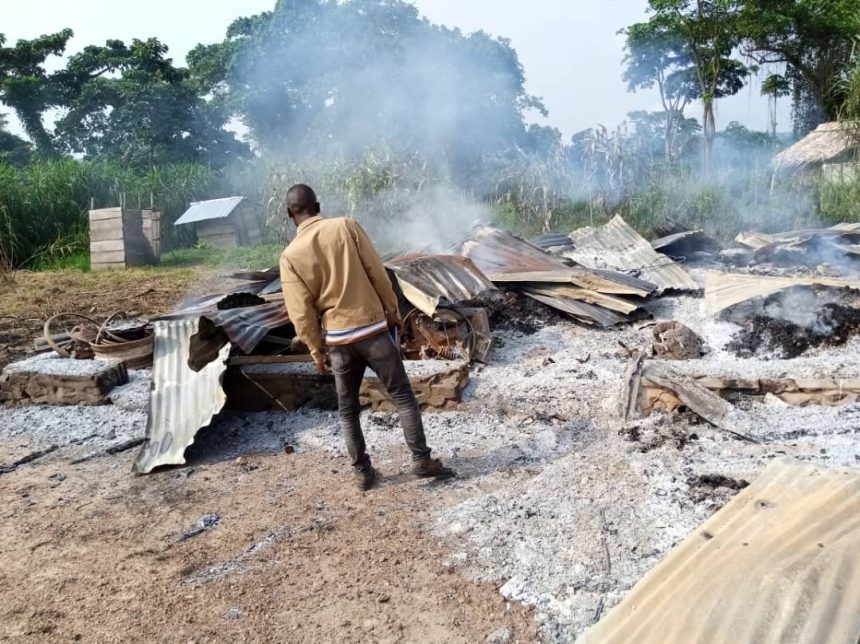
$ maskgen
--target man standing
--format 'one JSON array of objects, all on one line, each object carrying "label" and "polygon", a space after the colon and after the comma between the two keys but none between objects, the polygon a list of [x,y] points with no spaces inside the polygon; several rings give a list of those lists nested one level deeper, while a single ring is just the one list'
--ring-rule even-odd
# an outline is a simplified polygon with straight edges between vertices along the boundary
[{"label": "man standing", "polygon": [[382,262],[365,231],[355,220],[347,218],[322,219],[315,193],[308,185],[297,184],[287,192],[287,213],[297,227],[296,236],[280,256],[280,271],[287,310],[298,337],[309,348],[319,373],[330,373],[323,349],[327,346],[336,385],[341,427],[360,490],[369,490],[376,482],[377,472],[371,465],[360,424],[359,390],[367,366],[377,374],[397,407],[406,442],[412,453],[414,473],[420,477],[445,478],[453,476],[455,472],[430,457],[431,451],[427,446],[420,410],[404,368],[399,349],[393,337],[402,328],[396,296]]}]

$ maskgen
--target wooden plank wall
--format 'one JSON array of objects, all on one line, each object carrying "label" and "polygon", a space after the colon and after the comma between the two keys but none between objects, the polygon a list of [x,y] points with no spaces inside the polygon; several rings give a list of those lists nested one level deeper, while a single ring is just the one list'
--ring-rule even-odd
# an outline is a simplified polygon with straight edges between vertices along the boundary
[{"label": "wooden plank wall", "polygon": [[157,261],[160,254],[160,214],[156,211],[147,211],[124,209],[117,207],[89,211],[90,229],[91,270],[101,270],[149,264]]},{"label": "wooden plank wall", "polygon": [[199,241],[215,248],[232,248],[238,245],[237,235],[230,217],[222,219],[201,221],[196,224],[197,236]]},{"label": "wooden plank wall", "polygon": [[117,207],[89,211],[90,235],[91,267],[93,271],[114,268],[125,267],[125,256],[122,208]]},{"label": "wooden plank wall", "polygon": [[246,246],[254,246],[261,243],[261,228],[256,208],[252,205],[248,204],[246,199],[232,214],[231,217],[234,221],[238,234],[239,244]]}]

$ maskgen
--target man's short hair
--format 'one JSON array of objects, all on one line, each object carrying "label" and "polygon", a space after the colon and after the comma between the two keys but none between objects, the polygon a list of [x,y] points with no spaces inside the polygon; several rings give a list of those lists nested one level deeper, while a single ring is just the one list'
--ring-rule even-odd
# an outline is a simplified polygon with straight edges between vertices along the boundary
[{"label": "man's short hair", "polygon": [[287,207],[293,215],[310,214],[318,214],[318,204],[316,195],[313,189],[307,185],[303,184],[295,184],[287,191]]}]

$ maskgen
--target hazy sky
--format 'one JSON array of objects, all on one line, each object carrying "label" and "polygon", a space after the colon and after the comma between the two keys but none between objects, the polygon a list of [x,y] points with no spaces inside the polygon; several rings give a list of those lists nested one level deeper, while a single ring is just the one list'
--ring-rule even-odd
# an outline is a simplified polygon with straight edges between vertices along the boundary
[{"label": "hazy sky", "polygon": [[[567,139],[575,131],[602,124],[612,127],[622,122],[626,113],[635,109],[660,109],[657,95],[649,92],[628,93],[621,79],[624,38],[617,33],[621,28],[645,18],[646,0],[413,0],[421,13],[433,21],[469,32],[481,29],[511,39],[525,69],[528,91],[543,98],[550,113],[548,123],[561,129]],[[126,40],[155,36],[167,44],[174,59],[183,63],[186,53],[198,43],[221,41],[229,23],[236,17],[271,9],[275,0],[31,0],[15,3],[14,11],[5,11],[0,29],[10,42],[70,27],[76,32],[68,51],[73,52],[88,44],[102,44],[111,37]],[[718,129],[735,119],[755,129],[767,129],[766,102],[759,94],[757,80],[737,96],[717,102]],[[780,129],[789,129],[789,104],[784,98],[780,116]],[[697,106],[690,106],[687,115],[699,117]]]}]

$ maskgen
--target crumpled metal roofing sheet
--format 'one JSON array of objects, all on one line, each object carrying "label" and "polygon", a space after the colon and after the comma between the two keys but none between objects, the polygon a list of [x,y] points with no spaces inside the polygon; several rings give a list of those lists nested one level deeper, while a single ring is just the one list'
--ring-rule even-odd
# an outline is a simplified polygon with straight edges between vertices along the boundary
[{"label": "crumpled metal roofing sheet", "polygon": [[698,286],[686,270],[666,256],[655,251],[652,246],[620,217],[617,215],[602,227],[587,227],[573,231],[570,235],[575,248],[563,251],[562,255],[569,258],[586,267],[610,269],[629,272],[658,286],[661,291],[670,290],[686,291],[691,290],[698,290]]},{"label": "crumpled metal roofing sheet", "polygon": [[478,268],[485,273],[518,273],[532,271],[551,271],[568,268],[564,262],[550,255],[539,248],[509,233],[490,227],[477,227],[474,232],[473,239],[463,242],[458,253],[472,259]]},{"label": "crumpled metal roofing sheet", "polygon": [[605,294],[628,295],[645,297],[657,290],[657,286],[648,282],[618,272],[595,269],[586,269],[579,267],[569,267],[552,271],[536,271],[521,273],[501,273],[489,275],[490,280],[497,284],[540,283],[547,284],[571,284]]},{"label": "crumpled metal roofing sheet", "polygon": [[220,350],[219,358],[196,373],[187,366],[191,336],[198,330],[198,319],[155,322],[154,329],[153,389],[151,393],[145,442],[133,466],[135,472],[144,474],[161,465],[185,464],[184,453],[199,429],[209,424],[214,416],[221,410],[226,400],[221,382],[230,348],[229,343]]},{"label": "crumpled metal roofing sheet", "polygon": [[722,642],[734,644],[857,644],[860,638],[860,473],[856,470],[825,470],[787,458],[774,460],[757,479],[696,530],[638,582],[623,601],[577,640],[582,643],[686,644],[690,642]]},{"label": "crumpled metal roofing sheet", "polygon": [[536,289],[524,288],[522,292],[539,302],[568,314],[584,324],[595,325],[605,328],[629,321],[628,317],[597,305],[584,301],[567,297],[563,294],[553,293],[551,288]]},{"label": "crumpled metal roofing sheet", "polygon": [[173,225],[182,225],[207,220],[211,220],[224,218],[230,215],[237,206],[243,201],[244,197],[240,196],[229,197],[198,202],[192,202],[189,208],[176,221]]},{"label": "crumpled metal roofing sheet", "polygon": [[846,288],[860,291],[860,280],[849,280],[826,278],[787,277],[777,276],[764,276],[752,274],[728,274],[708,271],[705,275],[705,295],[706,310],[709,315],[714,315],[728,308],[757,297],[766,297],[781,290],[797,287]]},{"label": "crumpled metal roofing sheet", "polygon": [[269,332],[290,322],[283,298],[267,304],[232,309],[211,311],[202,315],[223,330],[231,343],[236,344],[244,353],[251,353]]},{"label": "crumpled metal roofing sheet", "polygon": [[391,260],[385,264],[396,276],[404,296],[417,308],[427,315],[433,315],[440,301],[444,299],[452,303],[469,300],[487,291],[496,290],[495,286],[477,267],[470,259],[459,256],[411,256]]}]

